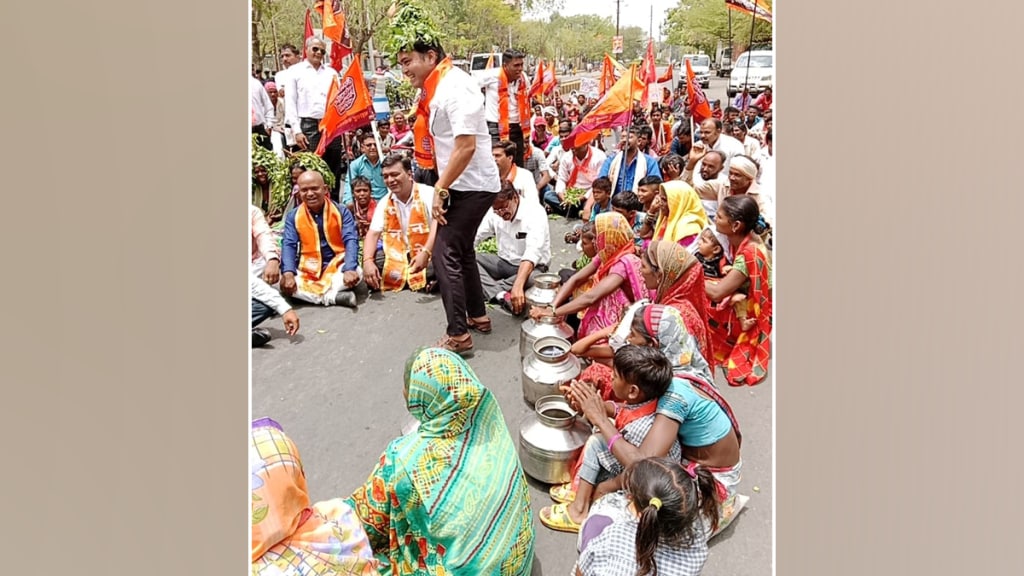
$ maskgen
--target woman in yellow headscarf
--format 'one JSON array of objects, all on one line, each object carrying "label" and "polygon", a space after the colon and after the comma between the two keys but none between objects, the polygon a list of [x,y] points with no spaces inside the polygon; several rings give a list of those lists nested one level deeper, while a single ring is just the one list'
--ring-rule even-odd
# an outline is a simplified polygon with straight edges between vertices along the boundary
[{"label": "woman in yellow headscarf", "polygon": [[250,458],[252,470],[252,539],[251,544],[252,576],[293,576],[316,574],[324,576],[379,576],[379,562],[375,559],[365,530],[353,509],[341,499],[336,499],[310,504],[303,468],[297,447],[277,423],[267,417],[251,423]]},{"label": "woman in yellow headscarf", "polygon": [[653,240],[661,240],[677,243],[684,247],[689,248],[696,240],[701,232],[708,224],[708,218],[697,192],[688,184],[684,181],[678,180],[666,181],[661,185],[658,199],[659,209],[654,231]]}]

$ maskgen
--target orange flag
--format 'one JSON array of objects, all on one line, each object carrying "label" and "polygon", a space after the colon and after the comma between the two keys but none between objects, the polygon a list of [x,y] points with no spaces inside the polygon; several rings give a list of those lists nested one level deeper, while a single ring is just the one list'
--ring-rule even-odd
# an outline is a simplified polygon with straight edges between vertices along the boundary
[{"label": "orange flag", "polygon": [[493,54],[492,52],[489,56],[485,66],[485,69],[489,69],[493,68]]},{"label": "orange flag", "polygon": [[674,72],[673,63],[670,62],[670,64],[665,74],[657,79],[657,83],[662,83],[671,82],[673,78]]},{"label": "orange flag", "polygon": [[323,36],[332,42],[330,58],[334,68],[340,72],[341,68],[341,59],[352,53],[351,42],[347,32],[346,19],[340,0],[331,0],[330,5],[324,0],[317,0],[314,4],[314,8],[321,16]]},{"label": "orange flag", "polygon": [[648,44],[647,51],[642,63],[642,68],[640,72],[640,79],[643,83],[644,87],[641,99],[642,106],[645,108],[649,105],[649,100],[648,85],[657,82],[657,78],[655,62],[655,58],[653,44],[653,38],[650,38]]},{"label": "orange flag", "polygon": [[538,59],[534,76],[528,91],[528,97],[532,99],[541,93],[543,87],[544,65],[544,59]]},{"label": "orange flag", "polygon": [[329,142],[340,135],[371,123],[375,118],[371,96],[367,88],[359,60],[355,57],[343,77],[334,79],[328,95],[324,115],[319,124],[321,136],[316,153],[322,156]]},{"label": "orange flag", "polygon": [[709,103],[700,86],[700,83],[696,80],[689,58],[685,62],[686,70],[687,90],[689,98],[692,117],[696,123],[701,123],[704,119],[712,117],[712,112]]},{"label": "orange flag", "polygon": [[615,75],[615,67],[608,54],[606,53],[603,60],[601,74],[598,89],[599,97],[603,97],[606,92],[614,85],[616,80]]},{"label": "orange flag", "polygon": [[541,93],[547,95],[557,87],[557,79],[554,62],[552,62],[545,67],[544,66],[541,87]]},{"label": "orange flag", "polygon": [[629,74],[624,74],[607,92],[587,115],[583,117],[569,135],[561,140],[563,149],[568,150],[591,140],[603,130],[614,127],[627,125],[630,119],[633,102],[645,89],[645,85],[638,76],[635,64],[631,65]]}]

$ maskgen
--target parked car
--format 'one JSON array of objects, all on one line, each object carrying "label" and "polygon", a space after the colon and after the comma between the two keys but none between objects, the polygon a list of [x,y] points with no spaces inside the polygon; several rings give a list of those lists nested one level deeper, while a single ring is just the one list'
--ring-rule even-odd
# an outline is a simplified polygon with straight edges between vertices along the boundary
[{"label": "parked car", "polygon": [[728,97],[732,98],[742,90],[744,86],[748,88],[748,94],[757,95],[766,88],[773,87],[774,71],[774,58],[773,51],[767,50],[756,50],[742,53],[733,65],[727,90]]},{"label": "parked car", "polygon": [[681,71],[685,72],[685,61],[689,59],[695,76],[702,88],[709,89],[710,81],[710,75],[711,63],[710,56],[705,54],[689,54],[683,56],[679,66]]},{"label": "parked car", "polygon": [[487,68],[488,60],[492,59],[492,67],[496,68],[502,65],[502,52],[494,52],[492,53],[476,53],[471,56],[470,61],[469,73],[475,78],[481,75]]}]

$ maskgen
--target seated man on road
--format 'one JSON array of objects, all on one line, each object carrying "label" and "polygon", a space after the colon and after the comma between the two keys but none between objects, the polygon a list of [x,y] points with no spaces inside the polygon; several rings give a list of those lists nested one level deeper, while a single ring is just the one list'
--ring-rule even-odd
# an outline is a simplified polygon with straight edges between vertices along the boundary
[{"label": "seated man on road", "polygon": [[[398,152],[383,159],[383,176],[389,191],[378,204],[372,218],[364,244],[363,269],[367,285],[373,290],[401,291],[407,284],[412,291],[423,290],[434,277],[430,263],[437,225],[433,219],[431,209],[434,199],[433,187],[413,182],[411,159]],[[383,250],[378,250],[378,239],[383,239]]]},{"label": "seated man on road", "polygon": [[250,281],[252,328],[251,347],[262,347],[272,339],[270,332],[264,328],[255,328],[262,322],[276,314],[281,314],[285,330],[288,335],[295,335],[299,328],[299,318],[287,301],[272,287],[267,283],[252,268]]},{"label": "seated man on road", "polygon": [[[525,310],[525,290],[531,286],[536,273],[546,271],[551,258],[550,249],[550,231],[546,212],[539,203],[525,200],[509,181],[503,181],[501,190],[496,194],[492,208],[484,218],[478,229],[474,245],[491,237],[496,237],[497,254],[477,253],[476,257],[484,295],[488,300],[497,302],[514,315],[518,315]],[[490,331],[490,320],[476,328],[484,333]]]},{"label": "seated man on road", "polygon": [[352,289],[362,280],[362,269],[358,267],[358,239],[355,219],[345,207],[329,199],[329,189],[320,173],[314,170],[308,170],[299,176],[297,182],[300,205],[288,212],[285,218],[283,245],[283,273],[280,288],[283,295],[326,306],[337,305],[355,308],[357,299]]},{"label": "seated man on road", "polygon": [[251,233],[252,243],[251,262],[252,272],[271,285],[276,284],[280,278],[280,252],[277,239],[269,225],[264,213],[259,207],[250,204]]},{"label": "seated man on road", "polygon": [[503,140],[492,144],[492,153],[499,170],[499,177],[502,182],[509,181],[524,199],[540,205],[540,199],[533,173],[525,168],[518,166],[514,163],[517,145],[513,142],[507,140]]},{"label": "seated man on road", "polygon": [[369,131],[359,137],[360,139],[362,155],[350,163],[347,170],[343,197],[342,202],[347,205],[353,202],[352,186],[355,178],[361,176],[370,181],[371,185],[371,194],[374,200],[379,200],[386,194],[387,190],[383,181],[381,170],[380,158],[373,133]]}]

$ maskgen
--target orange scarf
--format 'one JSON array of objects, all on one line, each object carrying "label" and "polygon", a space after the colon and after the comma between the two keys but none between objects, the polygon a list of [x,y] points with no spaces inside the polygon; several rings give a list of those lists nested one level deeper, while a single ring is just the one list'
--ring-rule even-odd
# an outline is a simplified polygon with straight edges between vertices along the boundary
[{"label": "orange scarf", "polygon": [[[525,80],[521,78],[518,84],[517,94],[516,94],[524,145],[523,158],[530,158],[532,151],[530,144],[532,136],[532,111],[530,107]],[[510,131],[509,110],[509,83],[503,66],[499,71],[498,101],[499,123],[499,140],[508,140]]]},{"label": "orange scarf", "polygon": [[588,146],[587,153],[583,160],[577,160],[574,154],[573,157],[573,169],[567,182],[567,188],[574,188],[580,169],[585,166],[589,166],[592,154],[592,148]]},{"label": "orange scarf", "polygon": [[408,281],[409,288],[414,291],[422,290],[426,284],[426,271],[422,270],[415,274],[409,274],[409,258],[425,248],[429,235],[429,226],[425,217],[426,208],[418,193],[418,184],[414,184],[412,192],[412,206],[409,217],[407,238],[403,233],[394,196],[390,196],[385,209],[385,227],[383,237],[385,257],[383,284],[385,290],[396,292],[401,291]]},{"label": "orange scarf", "polygon": [[345,247],[342,235],[342,217],[339,209],[332,201],[326,200],[324,208],[324,228],[329,246],[334,250],[335,256],[326,268],[322,268],[319,231],[308,208],[304,204],[296,211],[295,224],[299,236],[300,252],[297,283],[301,291],[322,295],[330,289],[333,275],[344,261]]},{"label": "orange scarf", "polygon": [[435,93],[438,84],[444,76],[452,67],[451,57],[447,55],[434,69],[425,80],[417,107],[416,118],[413,128],[414,138],[414,159],[419,166],[426,170],[432,170],[436,168],[436,163],[434,155],[433,137],[429,131],[430,109],[430,103]]}]

